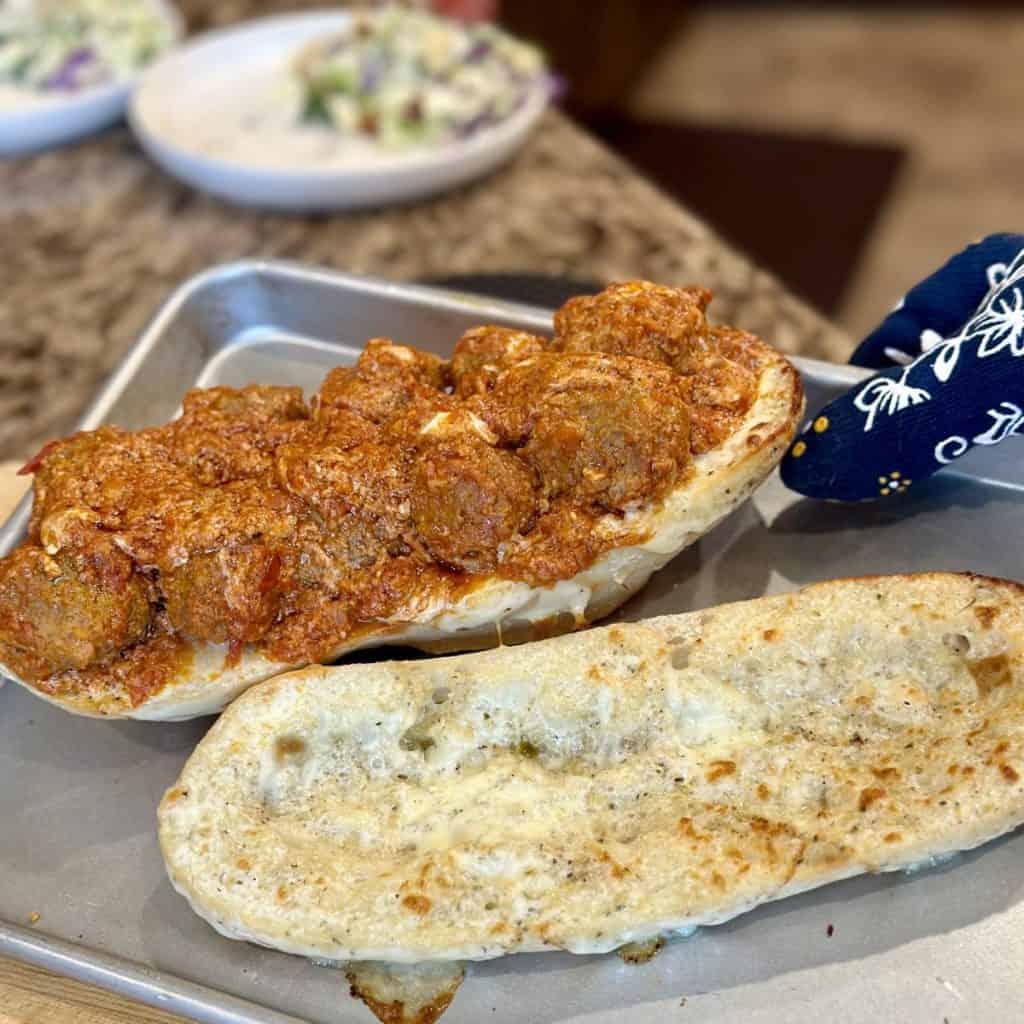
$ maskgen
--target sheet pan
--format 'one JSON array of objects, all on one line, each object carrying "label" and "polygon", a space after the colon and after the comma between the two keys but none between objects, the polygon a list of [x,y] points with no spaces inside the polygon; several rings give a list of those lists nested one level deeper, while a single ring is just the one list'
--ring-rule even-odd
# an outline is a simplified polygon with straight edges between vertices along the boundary
[{"label": "sheet pan", "polygon": [[[670,945],[645,967],[628,966],[614,956],[527,955],[476,965],[445,1018],[446,1024],[475,1024],[489,1020],[527,1024],[632,1024],[645,1021],[848,1022],[868,1020],[959,1024],[963,1021],[1024,1019],[1024,833],[919,874],[859,878],[774,905]],[[155,807],[210,720],[175,725],[77,719],[8,684],[0,693],[0,955],[15,956],[211,1024],[302,1021],[333,1024],[371,1020],[367,1010],[349,997],[343,974],[292,957],[221,938],[192,913],[165,879],[155,836]],[[247,263],[214,269],[182,287],[160,312],[83,419],[84,428],[110,421],[132,429],[172,418],[184,391],[193,384],[296,383],[313,390],[329,366],[352,361],[368,336],[386,335],[444,354],[465,327],[485,321],[545,330],[551,318],[542,310],[279,264]],[[1024,579],[1024,480],[1012,442],[963,463],[898,501],[847,507],[802,500],[773,480],[722,525],[664,569],[618,616],[630,620],[774,592],[845,574],[962,568]],[[812,407],[860,379],[862,370],[799,360]],[[0,552],[18,542],[28,511],[24,504],[0,531]]]}]

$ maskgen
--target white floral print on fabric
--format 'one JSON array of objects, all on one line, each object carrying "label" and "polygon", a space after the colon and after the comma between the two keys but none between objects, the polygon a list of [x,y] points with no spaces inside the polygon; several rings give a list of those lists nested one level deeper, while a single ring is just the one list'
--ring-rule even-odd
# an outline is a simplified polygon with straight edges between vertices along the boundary
[{"label": "white floral print on fabric", "polygon": [[921,332],[922,355],[905,366],[899,378],[875,378],[856,395],[854,406],[866,414],[863,431],[871,432],[880,412],[890,416],[931,399],[933,395],[927,389],[908,383],[913,370],[930,359],[932,372],[937,381],[944,384],[950,381],[959,362],[963,346],[976,347],[976,359],[985,359],[1005,351],[1015,357],[1024,357],[1024,249],[1008,264],[993,264],[986,271],[990,288],[978,310],[957,334],[945,339],[929,328]]}]

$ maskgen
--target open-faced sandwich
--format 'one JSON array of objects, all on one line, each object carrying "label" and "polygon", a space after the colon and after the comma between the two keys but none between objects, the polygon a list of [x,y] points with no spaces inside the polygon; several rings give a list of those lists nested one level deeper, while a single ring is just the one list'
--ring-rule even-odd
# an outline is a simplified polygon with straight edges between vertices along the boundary
[{"label": "open-faced sandwich", "polygon": [[984,577],[936,573],[834,581],[793,593],[453,658],[306,669],[257,686],[232,705],[201,742],[158,810],[160,841],[172,883],[218,932],[304,956],[348,962],[355,990],[387,1021],[432,1021],[445,1008],[462,976],[456,961],[545,949],[595,954],[626,946],[634,959],[651,953],[661,938],[727,920],[755,906],[856,874],[902,869],[984,843],[1024,822],[1024,586]]},{"label": "open-faced sandwich", "polygon": [[477,327],[457,341],[451,361],[382,338],[370,341],[355,366],[331,370],[309,405],[296,387],[211,388],[186,395],[181,417],[165,426],[130,433],[111,426],[49,444],[26,468],[34,473],[34,507],[27,541],[0,562],[0,662],[5,672],[49,700],[80,714],[175,720],[217,711],[251,684],[295,666],[328,661],[361,646],[395,642],[435,650],[473,649],[572,629],[606,615],[642,586],[655,571],[739,504],[776,465],[796,429],[804,404],[795,368],[759,339],[733,328],[709,326],[705,314],[709,292],[633,282],[569,301],[557,314],[551,340],[499,327]]}]

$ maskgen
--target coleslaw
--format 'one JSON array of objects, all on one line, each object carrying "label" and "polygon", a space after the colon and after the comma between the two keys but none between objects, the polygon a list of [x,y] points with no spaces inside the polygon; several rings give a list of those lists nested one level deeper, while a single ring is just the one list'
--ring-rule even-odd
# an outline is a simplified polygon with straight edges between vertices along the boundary
[{"label": "coleslaw", "polygon": [[174,32],[169,17],[154,0],[0,0],[0,85],[35,94],[72,93],[127,78],[171,44]]},{"label": "coleslaw", "polygon": [[302,90],[301,122],[321,125],[340,135],[374,141],[388,150],[437,145],[467,137],[508,117],[525,103],[531,91],[546,86],[549,79],[541,51],[489,24],[465,24],[420,11],[397,9],[359,15],[341,33],[304,48],[293,65]]}]

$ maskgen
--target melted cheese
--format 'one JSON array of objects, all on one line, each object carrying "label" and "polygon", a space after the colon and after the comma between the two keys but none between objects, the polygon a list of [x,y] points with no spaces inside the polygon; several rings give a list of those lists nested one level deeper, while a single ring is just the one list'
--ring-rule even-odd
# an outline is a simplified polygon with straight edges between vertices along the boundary
[{"label": "melted cheese", "polygon": [[199,912],[223,932],[308,956],[397,961],[474,958],[550,948],[593,953],[726,919],[766,900],[863,871],[900,869],[983,841],[1024,820],[1024,602],[1016,585],[939,574],[834,582],[787,595],[474,655],[430,661],[310,669],[258,686],[232,706],[204,739],[160,808],[160,835],[171,878]]}]

